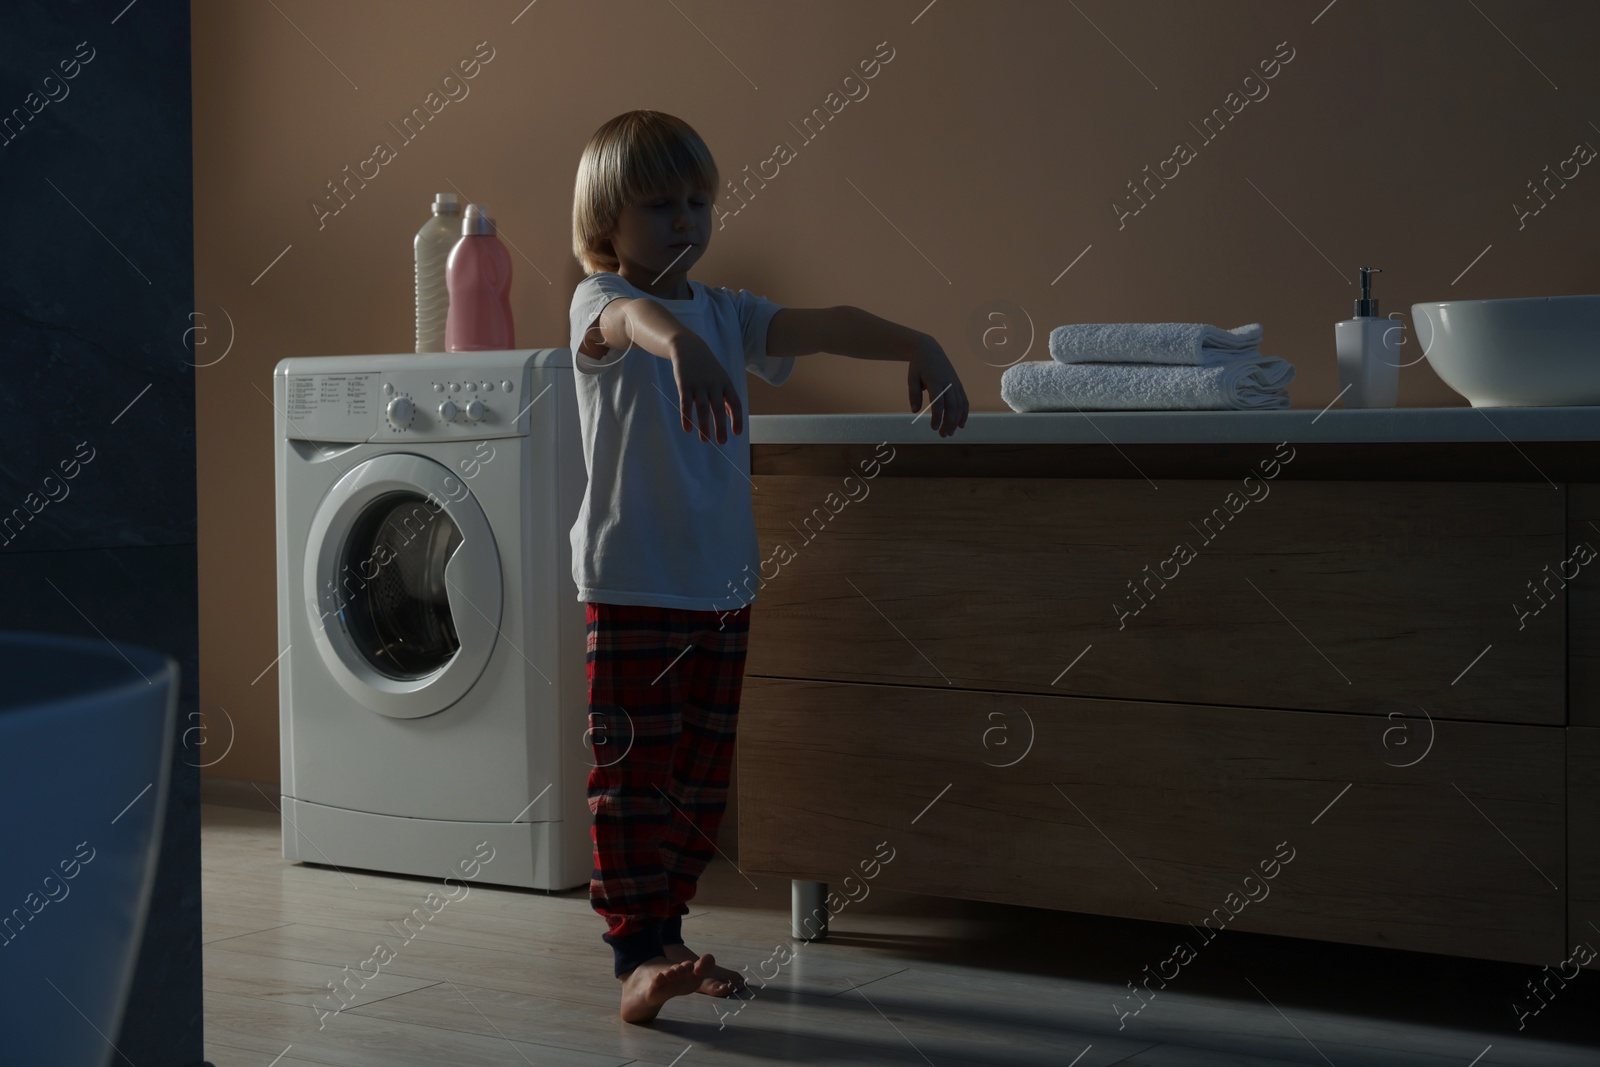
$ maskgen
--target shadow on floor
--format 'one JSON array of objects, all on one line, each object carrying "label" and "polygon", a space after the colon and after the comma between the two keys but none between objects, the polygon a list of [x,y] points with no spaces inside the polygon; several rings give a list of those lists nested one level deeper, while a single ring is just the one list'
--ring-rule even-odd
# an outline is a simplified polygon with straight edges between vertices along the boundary
[{"label": "shadow on floor", "polygon": [[[986,903],[921,897],[884,890],[875,909],[861,908],[848,914],[923,915],[948,922],[958,933],[935,937],[844,929],[830,932],[825,943],[864,948],[907,963],[955,964],[1004,972],[1103,983],[1121,989],[1145,979],[1181,940],[1195,947],[1195,956],[1166,987],[1186,993],[1261,1003],[1263,994],[1284,1011],[1297,1007],[1393,1021],[1401,1025],[1427,1024],[1600,1047],[1600,974],[1587,969],[1564,983],[1556,975],[1557,960],[1547,972],[1538,967],[1236,931],[1223,931],[1207,942],[1190,926]],[[1539,1007],[1527,984],[1546,978],[1552,991],[1544,1008],[1526,1018],[1520,1031],[1513,1001],[1526,1010]]]}]

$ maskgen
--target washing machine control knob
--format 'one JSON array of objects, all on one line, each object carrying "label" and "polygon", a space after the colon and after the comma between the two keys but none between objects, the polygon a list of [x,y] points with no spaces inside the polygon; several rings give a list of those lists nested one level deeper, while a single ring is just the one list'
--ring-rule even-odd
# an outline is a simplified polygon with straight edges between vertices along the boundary
[{"label": "washing machine control knob", "polygon": [[468,401],[465,407],[465,414],[468,421],[475,422],[480,421],[488,411],[482,400],[475,398]]},{"label": "washing machine control knob", "polygon": [[454,422],[459,412],[459,408],[453,400],[447,399],[440,404],[439,411],[440,418],[446,422]]},{"label": "washing machine control knob", "polygon": [[403,429],[409,427],[414,415],[414,406],[411,398],[404,396],[397,396],[390,400],[386,409],[388,418],[391,424],[398,428]]}]

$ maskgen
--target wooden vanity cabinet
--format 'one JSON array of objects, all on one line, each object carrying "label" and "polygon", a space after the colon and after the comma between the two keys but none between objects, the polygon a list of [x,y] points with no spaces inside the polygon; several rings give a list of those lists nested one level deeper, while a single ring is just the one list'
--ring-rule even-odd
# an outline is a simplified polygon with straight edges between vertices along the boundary
[{"label": "wooden vanity cabinet", "polygon": [[927,447],[863,479],[859,459],[871,446],[772,446],[753,450],[762,574],[743,576],[755,599],[738,745],[739,860],[744,869],[836,883],[885,839],[898,851],[876,884],[907,891],[1535,964],[1561,962],[1583,938],[1599,947],[1600,849],[1600,560],[1565,585],[1550,579],[1584,537],[1600,547],[1600,485],[1535,481],[1328,476],[1241,480],[1273,445],[1236,446],[1238,477],[1216,477],[1217,464],[1174,477],[1175,458],[1150,477],[1071,477],[1072,464],[1010,464],[971,445],[945,475]]}]

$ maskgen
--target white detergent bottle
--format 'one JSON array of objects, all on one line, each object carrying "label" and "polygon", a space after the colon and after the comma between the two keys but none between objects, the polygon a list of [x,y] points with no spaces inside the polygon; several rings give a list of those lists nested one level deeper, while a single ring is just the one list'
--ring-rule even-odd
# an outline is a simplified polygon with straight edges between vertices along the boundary
[{"label": "white detergent bottle", "polygon": [[432,206],[432,216],[416,234],[414,242],[416,301],[416,352],[424,353],[445,351],[445,333],[449,300],[446,276],[446,263],[451,249],[461,237],[460,207],[455,193],[438,193]]}]

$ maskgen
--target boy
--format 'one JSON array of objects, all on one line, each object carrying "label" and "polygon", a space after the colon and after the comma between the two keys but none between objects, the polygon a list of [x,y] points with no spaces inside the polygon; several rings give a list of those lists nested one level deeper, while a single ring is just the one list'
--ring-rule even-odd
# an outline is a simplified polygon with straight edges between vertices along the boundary
[{"label": "boy", "polygon": [[966,422],[969,402],[950,362],[934,338],[849,307],[787,309],[749,292],[707,287],[686,277],[707,247],[718,170],[704,142],[686,123],[657,111],[632,111],[607,122],[590,139],[580,159],[574,199],[574,252],[587,275],[573,294],[569,325],[589,485],[571,535],[574,580],[586,609],[590,744],[596,763],[587,780],[595,860],[590,903],[607,921],[624,1021],[649,1022],[669,998],[693,992],[727,997],[743,986],[743,976],[684,946],[679,922],[712,853],[726,798],[751,609],[725,610],[729,582],[760,562],[750,494],[748,441],[743,439],[746,371],[781,386],[799,355],[823,351],[857,357],[906,360],[912,411],[929,395],[933,427],[947,437]]}]

